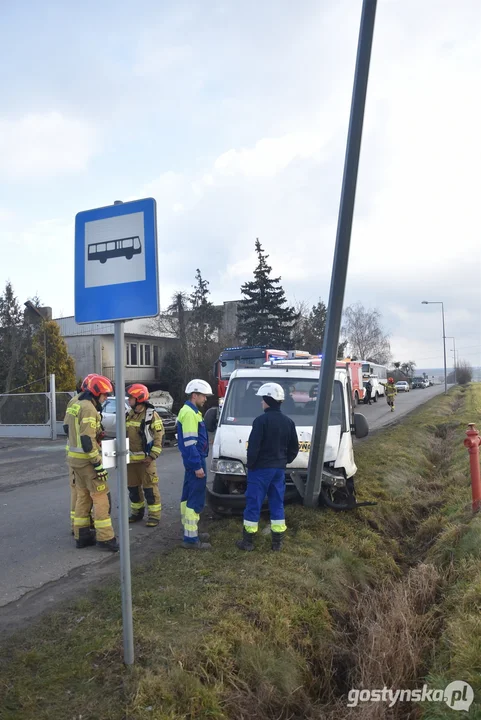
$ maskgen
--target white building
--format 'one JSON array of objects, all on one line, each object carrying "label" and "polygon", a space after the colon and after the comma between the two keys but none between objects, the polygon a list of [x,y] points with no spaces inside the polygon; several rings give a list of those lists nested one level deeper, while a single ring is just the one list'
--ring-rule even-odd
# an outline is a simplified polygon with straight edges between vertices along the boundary
[{"label": "white building", "polygon": [[[114,360],[114,323],[94,323],[78,325],[73,317],[55,318],[70,354],[74,360],[77,378],[84,378],[88,373],[96,372],[114,380],[115,369]],[[125,339],[124,358],[126,383],[133,382],[155,383],[158,379],[163,360],[167,352],[176,350],[178,342],[174,335],[157,331],[151,327],[152,323],[146,319],[125,321]]]}]

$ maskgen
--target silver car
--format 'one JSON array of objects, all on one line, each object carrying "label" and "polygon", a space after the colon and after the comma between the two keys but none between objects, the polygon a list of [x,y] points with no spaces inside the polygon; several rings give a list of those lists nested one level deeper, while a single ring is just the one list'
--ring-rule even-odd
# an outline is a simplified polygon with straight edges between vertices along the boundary
[{"label": "silver car", "polygon": [[[117,397],[109,397],[102,406],[102,424],[107,438],[116,438],[116,423],[117,401]],[[128,402],[128,398],[125,398],[124,407],[124,413],[127,413],[130,409]]]}]

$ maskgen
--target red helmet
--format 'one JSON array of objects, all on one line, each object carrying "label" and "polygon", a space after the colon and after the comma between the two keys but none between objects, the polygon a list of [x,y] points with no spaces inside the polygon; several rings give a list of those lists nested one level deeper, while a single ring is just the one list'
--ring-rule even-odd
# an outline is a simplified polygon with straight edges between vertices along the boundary
[{"label": "red helmet", "polygon": [[89,392],[91,392],[94,397],[98,397],[103,394],[108,394],[113,392],[113,387],[111,381],[107,378],[101,375],[96,374],[92,374],[88,382],[87,388]]},{"label": "red helmet", "polygon": [[388,380],[389,383],[394,383],[394,380],[391,376]]},{"label": "red helmet", "polygon": [[138,403],[142,403],[146,402],[149,398],[149,392],[146,386],[139,383],[135,383],[128,387],[126,391],[128,396],[134,398]]},{"label": "red helmet", "polygon": [[81,384],[81,392],[84,392],[88,390],[88,384],[91,378],[92,378],[96,375],[94,374],[88,374],[84,379]]}]

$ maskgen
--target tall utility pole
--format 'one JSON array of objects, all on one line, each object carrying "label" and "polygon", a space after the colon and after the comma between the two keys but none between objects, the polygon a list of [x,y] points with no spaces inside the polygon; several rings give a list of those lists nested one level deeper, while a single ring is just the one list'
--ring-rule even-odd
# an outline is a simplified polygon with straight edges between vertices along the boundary
[{"label": "tall utility pole", "polygon": [[354,209],[365,106],[377,4],[377,0],[363,0],[352,100],[336,239],[336,243],[331,282],[325,335],[323,344],[319,391],[316,408],[316,417],[314,426],[304,504],[313,507],[318,506],[324,460],[324,456],[335,373],[349,256],[351,233]]},{"label": "tall utility pole", "polygon": [[443,301],[422,301],[422,304],[436,304],[441,305],[442,315],[443,339],[444,364],[444,376],[445,394],[447,394],[447,370],[446,347],[445,324],[444,305]]},{"label": "tall utility pole", "polygon": [[446,336],[446,339],[452,339],[453,341],[453,346],[454,366],[454,383],[456,386],[457,382],[457,369],[456,350],[455,337],[451,336]]}]

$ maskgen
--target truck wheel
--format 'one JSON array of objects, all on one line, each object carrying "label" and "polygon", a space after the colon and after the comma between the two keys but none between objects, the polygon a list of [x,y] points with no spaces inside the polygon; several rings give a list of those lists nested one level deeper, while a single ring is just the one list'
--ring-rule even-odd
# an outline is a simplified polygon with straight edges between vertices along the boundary
[{"label": "truck wheel", "polygon": [[353,478],[349,478],[346,482],[346,487],[342,488],[336,488],[329,486],[321,486],[320,500],[322,504],[336,512],[346,511],[351,510],[356,507],[356,501]]}]

